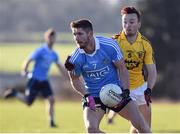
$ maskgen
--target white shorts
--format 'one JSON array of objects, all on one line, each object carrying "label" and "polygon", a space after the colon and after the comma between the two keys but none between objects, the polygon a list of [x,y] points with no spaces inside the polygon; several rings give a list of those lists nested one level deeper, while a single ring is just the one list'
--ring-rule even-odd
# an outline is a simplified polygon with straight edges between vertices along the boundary
[{"label": "white shorts", "polygon": [[131,89],[130,92],[130,96],[132,99],[133,100],[139,105],[143,105],[147,103],[146,102],[144,96],[144,92],[147,88],[147,82],[144,82],[143,85],[140,86],[134,89]]}]

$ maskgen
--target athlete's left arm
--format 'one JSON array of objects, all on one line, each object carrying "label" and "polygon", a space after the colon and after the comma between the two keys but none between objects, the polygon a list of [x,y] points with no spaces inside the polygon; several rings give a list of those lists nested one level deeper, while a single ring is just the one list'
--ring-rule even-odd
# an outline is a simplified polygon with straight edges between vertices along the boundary
[{"label": "athlete's left arm", "polygon": [[61,63],[57,62],[56,65],[61,73],[65,78],[69,78],[68,75],[67,71],[65,69]]},{"label": "athlete's left arm", "polygon": [[122,83],[123,89],[129,89],[129,84],[130,86],[129,82],[130,84],[129,79],[129,74],[127,69],[125,65],[124,59],[122,57],[121,60],[119,60],[115,62],[114,63],[114,64],[118,70],[119,76]]},{"label": "athlete's left arm", "polygon": [[154,57],[154,53],[152,47],[152,45],[151,44],[147,42],[147,44],[145,46],[146,51],[144,59],[144,63],[146,67],[147,73],[148,74],[147,77],[147,88],[153,89],[152,88],[154,87],[157,77],[157,73],[155,61]]},{"label": "athlete's left arm", "polygon": [[155,64],[146,64],[147,74],[148,72],[147,83],[147,87],[151,89],[154,87],[157,77],[157,73],[156,66]]}]

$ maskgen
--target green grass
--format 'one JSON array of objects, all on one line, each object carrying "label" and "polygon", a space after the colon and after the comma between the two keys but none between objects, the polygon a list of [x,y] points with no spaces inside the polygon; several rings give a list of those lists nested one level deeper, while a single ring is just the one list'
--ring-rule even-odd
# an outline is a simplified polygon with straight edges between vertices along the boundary
[{"label": "green grass", "polygon": [[[25,133],[26,132],[43,132],[51,133],[49,132],[70,133],[78,133],[85,132],[82,116],[82,110],[80,102],[71,102],[57,101],[55,109],[56,117],[56,121],[59,127],[54,129],[48,127],[47,120],[47,116],[45,110],[45,105],[44,101],[37,100],[32,107],[28,107],[24,105],[20,102],[16,100],[7,100],[9,101],[0,100],[0,133],[9,132],[17,132],[17,133],[21,132]],[[153,110],[152,129],[154,133],[169,132],[174,133],[172,132],[180,133],[180,104],[173,104],[157,103],[153,103]],[[100,128],[107,132],[117,133],[121,132],[123,133],[128,132],[130,126],[128,122],[120,117],[116,117],[114,125],[106,125],[106,118],[103,118]]]},{"label": "green grass", "polygon": [[[22,69],[22,65],[23,63],[30,54],[33,51],[38,47],[40,46],[40,42],[39,44],[32,44],[28,43],[22,44],[16,44],[12,43],[14,44],[0,44],[0,72],[16,73],[20,73],[21,69]],[[65,60],[68,54],[72,54],[71,53],[76,46],[75,44],[55,44],[54,48],[55,50],[58,54],[62,63],[64,63]],[[50,73],[57,73],[57,67],[56,69],[54,64],[51,69]],[[32,66],[31,67],[32,69]]]}]

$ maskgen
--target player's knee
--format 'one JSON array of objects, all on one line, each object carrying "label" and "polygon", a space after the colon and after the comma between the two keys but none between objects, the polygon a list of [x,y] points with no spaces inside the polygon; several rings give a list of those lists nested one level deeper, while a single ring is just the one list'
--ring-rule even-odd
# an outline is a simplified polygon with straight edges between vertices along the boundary
[{"label": "player's knee", "polygon": [[54,97],[50,97],[49,100],[49,102],[52,106],[55,102],[55,101]]}]

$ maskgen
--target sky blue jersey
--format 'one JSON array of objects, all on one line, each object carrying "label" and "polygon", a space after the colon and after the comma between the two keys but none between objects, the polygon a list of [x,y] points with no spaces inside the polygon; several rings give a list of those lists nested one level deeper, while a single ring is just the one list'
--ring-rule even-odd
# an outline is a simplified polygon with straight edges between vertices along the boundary
[{"label": "sky blue jersey", "polygon": [[73,71],[74,74],[78,76],[81,75],[83,76],[85,82],[85,86],[88,93],[95,97],[98,97],[101,89],[104,85],[111,83],[117,84],[121,87],[121,83],[118,76],[117,70],[113,62],[120,61],[123,57],[117,42],[110,38],[106,38],[101,36],[96,36],[95,39],[95,50],[92,54],[88,54],[82,49],[78,48],[75,50],[71,56],[70,61],[72,63],[75,65],[75,69]]},{"label": "sky blue jersey", "polygon": [[42,46],[38,48],[31,54],[29,58],[35,61],[35,62],[32,73],[32,78],[36,79],[41,81],[49,79],[48,78],[48,72],[50,67],[53,62],[58,63],[58,57],[57,53],[53,50],[49,49],[46,43],[45,43],[43,44],[42,45]]}]

